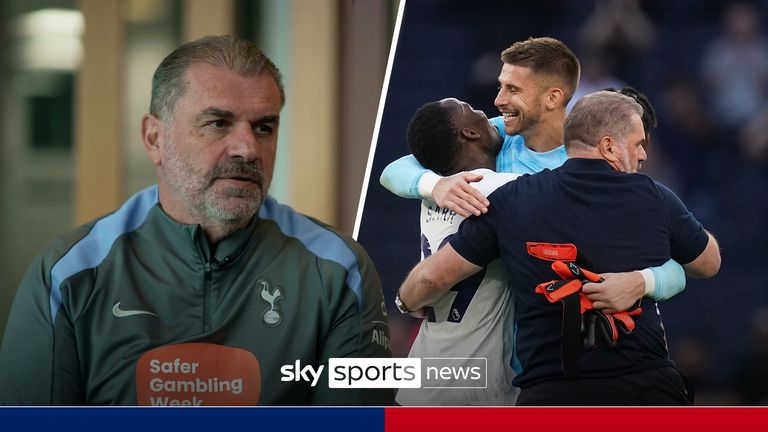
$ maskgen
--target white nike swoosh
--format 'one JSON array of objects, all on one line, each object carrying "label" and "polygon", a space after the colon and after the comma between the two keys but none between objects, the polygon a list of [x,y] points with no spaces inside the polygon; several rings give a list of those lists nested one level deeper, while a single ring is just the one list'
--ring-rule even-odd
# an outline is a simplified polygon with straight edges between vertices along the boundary
[{"label": "white nike swoosh", "polygon": [[143,315],[141,314],[151,315],[157,317],[155,313],[147,311],[141,310],[122,310],[119,306],[121,302],[117,302],[112,309],[112,312],[114,316],[119,318],[124,317],[136,315]]}]

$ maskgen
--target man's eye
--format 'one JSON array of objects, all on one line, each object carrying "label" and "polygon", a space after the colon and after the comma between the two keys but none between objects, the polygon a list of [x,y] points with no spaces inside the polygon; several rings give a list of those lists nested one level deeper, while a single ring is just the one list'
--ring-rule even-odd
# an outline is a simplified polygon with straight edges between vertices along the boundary
[{"label": "man's eye", "polygon": [[214,120],[207,122],[207,125],[209,125],[216,129],[221,129],[226,128],[229,124],[230,123],[226,120],[222,119],[216,119],[218,120]]},{"label": "man's eye", "polygon": [[259,124],[261,125],[255,125],[253,129],[256,134],[263,135],[269,135],[273,133],[274,129],[271,125],[263,124]]}]

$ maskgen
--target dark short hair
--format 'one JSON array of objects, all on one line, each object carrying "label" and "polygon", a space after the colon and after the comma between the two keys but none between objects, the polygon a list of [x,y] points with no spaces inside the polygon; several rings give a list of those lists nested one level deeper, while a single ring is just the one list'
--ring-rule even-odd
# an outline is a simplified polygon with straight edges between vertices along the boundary
[{"label": "dark short hair", "polygon": [[542,73],[557,76],[564,84],[565,104],[569,102],[578,86],[580,75],[580,64],[578,59],[574,54],[562,41],[549,37],[530,38],[515,43],[501,53],[501,60],[505,63],[529,68],[536,73]]},{"label": "dark short hair", "polygon": [[411,119],[408,127],[406,139],[410,150],[422,166],[433,171],[438,174],[445,175],[458,156],[461,150],[461,146],[458,136],[458,132],[454,125],[450,112],[438,102],[430,102],[420,107],[414,114]]},{"label": "dark short hair", "polygon": [[605,90],[619,93],[632,98],[642,107],[643,113],[641,118],[646,136],[646,149],[650,144],[650,134],[651,128],[655,128],[657,125],[657,115],[652,105],[646,95],[630,86],[626,86],[619,89],[613,88],[606,88]]},{"label": "dark short hair", "polygon": [[250,41],[229,36],[208,36],[183,44],[168,55],[160,64],[153,75],[152,84],[152,92],[150,104],[150,113],[165,121],[170,121],[176,103],[185,91],[184,79],[187,71],[191,66],[198,64],[208,64],[217,67],[221,67],[243,76],[250,76],[265,72],[273,77],[280,91],[281,107],[285,102],[285,93],[281,73],[269,58]]}]

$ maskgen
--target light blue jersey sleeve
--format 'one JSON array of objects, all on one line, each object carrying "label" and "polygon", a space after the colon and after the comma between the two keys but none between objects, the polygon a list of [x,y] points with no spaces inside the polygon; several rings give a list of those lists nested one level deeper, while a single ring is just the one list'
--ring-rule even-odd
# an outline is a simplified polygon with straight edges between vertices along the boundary
[{"label": "light blue jersey sleeve", "polygon": [[686,279],[684,269],[682,265],[671,259],[659,267],[654,267],[650,268],[654,275],[654,291],[649,296],[655,300],[660,301],[666,300],[678,294],[684,290],[686,285]]},{"label": "light blue jersey sleeve", "polygon": [[422,166],[413,155],[406,155],[390,163],[383,171],[380,177],[380,181],[381,185],[391,192],[403,198],[420,199],[419,190],[419,181],[424,173],[430,172]]}]

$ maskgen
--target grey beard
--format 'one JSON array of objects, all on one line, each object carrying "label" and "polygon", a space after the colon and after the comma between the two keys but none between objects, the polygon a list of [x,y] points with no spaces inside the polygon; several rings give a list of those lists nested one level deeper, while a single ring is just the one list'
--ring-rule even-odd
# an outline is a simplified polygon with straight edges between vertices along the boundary
[{"label": "grey beard", "polygon": [[[234,159],[225,165],[216,167],[211,174],[202,198],[198,205],[198,210],[200,214],[205,216],[210,222],[224,225],[237,224],[244,220],[249,220],[259,209],[267,193],[264,173],[260,166],[238,159]],[[213,185],[216,179],[228,176],[241,176],[254,179],[259,187],[257,192],[235,189],[226,190],[226,198],[240,198],[245,200],[234,208],[227,208],[215,197],[206,193]]]},{"label": "grey beard", "polygon": [[235,189],[227,191],[228,197],[232,197],[241,198],[247,200],[232,208],[223,206],[221,201],[214,196],[206,195],[200,204],[199,212],[207,218],[210,222],[220,224],[224,226],[232,224],[237,224],[243,221],[244,219],[249,220],[260,208],[266,194],[262,187],[257,193],[257,196],[248,196],[252,194],[248,191]]}]

